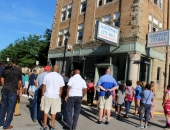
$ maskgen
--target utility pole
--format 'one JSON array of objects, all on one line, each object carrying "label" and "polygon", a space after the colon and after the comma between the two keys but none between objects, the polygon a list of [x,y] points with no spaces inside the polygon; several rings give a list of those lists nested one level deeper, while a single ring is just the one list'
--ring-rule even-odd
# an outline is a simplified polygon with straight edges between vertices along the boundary
[{"label": "utility pole", "polygon": [[[166,46],[166,67],[165,71],[166,69],[165,78],[166,76],[165,82],[165,86],[164,90],[166,91],[166,88],[169,83],[169,46]],[[169,18],[170,12],[170,0],[168,0],[168,4],[167,13],[167,30],[170,30],[170,16]]]}]

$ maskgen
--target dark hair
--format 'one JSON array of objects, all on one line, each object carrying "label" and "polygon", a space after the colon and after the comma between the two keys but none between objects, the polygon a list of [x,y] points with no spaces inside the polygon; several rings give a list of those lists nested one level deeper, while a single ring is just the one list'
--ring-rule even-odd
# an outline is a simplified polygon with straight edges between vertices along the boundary
[{"label": "dark hair", "polygon": [[141,82],[139,81],[136,82],[137,85],[141,85]]},{"label": "dark hair", "polygon": [[91,79],[91,82],[94,82],[94,79]]},{"label": "dark hair", "polygon": [[127,81],[126,82],[126,86],[132,86],[132,82],[129,80]]},{"label": "dark hair", "polygon": [[11,61],[12,63],[17,64],[18,62],[18,58],[17,57],[13,57]]},{"label": "dark hair", "polygon": [[170,83],[167,87],[168,90],[170,87]]},{"label": "dark hair", "polygon": [[34,72],[36,72],[35,68],[33,71]]},{"label": "dark hair", "polygon": [[151,81],[150,84],[155,83],[154,81]]},{"label": "dark hair", "polygon": [[149,90],[151,90],[151,85],[150,84],[146,84],[145,88]]},{"label": "dark hair", "polygon": [[124,84],[120,84],[119,87],[119,89],[122,93],[122,95],[125,91],[125,85]]},{"label": "dark hair", "polygon": [[64,74],[65,72],[66,71],[61,71],[61,74]]}]

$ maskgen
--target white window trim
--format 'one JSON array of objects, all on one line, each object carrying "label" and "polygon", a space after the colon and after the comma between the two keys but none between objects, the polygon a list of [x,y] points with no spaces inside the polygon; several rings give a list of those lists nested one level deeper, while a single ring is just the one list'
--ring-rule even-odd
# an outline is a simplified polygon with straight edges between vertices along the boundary
[{"label": "white window trim", "polygon": [[152,24],[150,23],[148,23],[149,28],[148,33],[151,33],[152,31]]},{"label": "white window trim", "polygon": [[[106,3],[106,0],[104,0],[104,5],[107,4],[112,3],[110,2]],[[113,0],[112,1],[113,3]]]},{"label": "white window trim", "polygon": [[[66,10],[64,11],[62,11],[61,18],[61,22],[66,20],[67,19],[67,11]],[[66,13],[65,16],[66,14],[65,19],[65,20],[62,20],[63,14],[65,12]]]},{"label": "white window trim", "polygon": [[[97,0],[97,7],[101,7],[99,5],[100,0]],[[103,0],[101,0],[101,1],[102,1]],[[101,4],[101,6],[102,6],[102,5]]]},{"label": "white window trim", "polygon": [[67,6],[65,6],[62,8],[62,12],[66,11],[67,10]]},{"label": "white window trim", "polygon": [[67,9],[71,9],[72,8],[72,4],[69,4],[67,8]]},{"label": "white window trim", "polygon": [[[113,15],[113,19],[115,20],[119,20],[120,18],[120,12],[115,12]],[[116,18],[116,14],[118,14],[118,18]]]},{"label": "white window trim", "polygon": [[[107,23],[105,22],[110,22],[111,21],[111,15],[107,15],[102,17],[102,22]],[[106,17],[110,17],[110,19],[108,21],[104,21],[104,17],[105,19]]]},{"label": "white window trim", "polygon": [[72,13],[72,9],[70,7],[67,11],[67,19],[70,19],[68,18],[69,12],[70,9],[71,11],[71,15]]},{"label": "white window trim", "polygon": [[80,14],[82,14],[86,12],[85,10],[85,12],[81,12],[82,8],[82,4],[86,3],[86,7],[87,9],[87,4],[86,0],[85,0],[81,2],[80,10]]},{"label": "white window trim", "polygon": [[148,16],[148,21],[151,22],[152,22],[152,15],[150,13]]},{"label": "white window trim", "polygon": [[[159,0],[159,5],[160,9],[163,9],[163,0]],[[161,8],[160,6],[161,3]]]},{"label": "white window trim", "polygon": [[[75,43],[81,43],[83,41],[81,40],[82,41],[78,40],[78,36],[80,35],[78,35],[81,30],[84,34],[84,24],[80,24],[78,25],[77,36],[77,42]],[[80,28],[81,27],[83,28]],[[82,36],[83,38],[83,35]]]}]

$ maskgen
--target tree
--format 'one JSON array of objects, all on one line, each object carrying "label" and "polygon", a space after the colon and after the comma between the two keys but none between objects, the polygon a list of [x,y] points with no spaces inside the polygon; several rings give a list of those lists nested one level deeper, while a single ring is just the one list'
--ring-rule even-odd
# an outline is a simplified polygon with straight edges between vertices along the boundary
[{"label": "tree", "polygon": [[7,47],[0,52],[1,58],[2,61],[6,61],[7,56],[8,57],[11,58],[15,56],[16,57],[18,57],[19,61],[19,65],[25,67],[31,67],[35,66],[36,61],[38,60],[40,64],[40,65],[45,66],[47,63],[47,59],[49,46],[50,42],[51,34],[52,31],[50,29],[46,29],[46,31],[44,35],[43,36],[39,35],[29,35],[29,37],[28,38],[22,37],[21,39],[17,39],[12,45],[12,43]]}]

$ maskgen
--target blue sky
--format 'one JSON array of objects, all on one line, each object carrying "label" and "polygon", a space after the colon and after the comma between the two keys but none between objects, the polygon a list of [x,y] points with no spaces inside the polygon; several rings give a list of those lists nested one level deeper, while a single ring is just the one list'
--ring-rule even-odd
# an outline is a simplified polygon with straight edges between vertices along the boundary
[{"label": "blue sky", "polygon": [[0,0],[0,50],[1,50],[5,48],[11,43],[12,43],[19,38],[22,38],[23,36],[28,37],[30,33],[31,34],[35,34],[40,35],[44,34],[46,28],[51,28],[53,21],[56,3],[56,0]]}]

